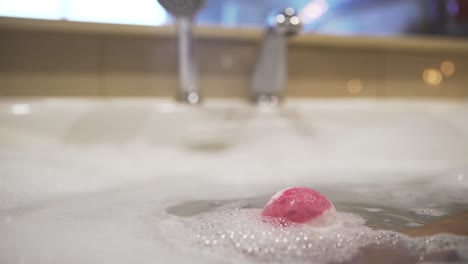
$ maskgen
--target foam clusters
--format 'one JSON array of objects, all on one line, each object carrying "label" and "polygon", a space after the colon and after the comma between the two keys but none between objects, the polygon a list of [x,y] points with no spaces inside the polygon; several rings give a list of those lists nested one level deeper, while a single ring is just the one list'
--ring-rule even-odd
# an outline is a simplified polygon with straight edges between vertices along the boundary
[{"label": "foam clusters", "polygon": [[[206,213],[182,220],[188,235],[187,241],[193,246],[204,248],[215,253],[231,253],[261,261],[278,262],[290,261],[295,262],[316,262],[320,263],[339,262],[350,260],[358,254],[361,248],[368,247],[375,247],[393,249],[401,249],[408,254],[407,259],[419,259],[437,252],[445,252],[468,246],[468,238],[448,235],[442,235],[430,237],[413,239],[397,232],[381,230],[373,230],[365,225],[364,219],[356,215],[347,213],[338,213],[339,224],[325,228],[320,228],[305,224],[284,222],[279,218],[271,218],[266,220],[260,215],[261,209],[224,209]],[[277,221],[276,225],[270,223]]]}]

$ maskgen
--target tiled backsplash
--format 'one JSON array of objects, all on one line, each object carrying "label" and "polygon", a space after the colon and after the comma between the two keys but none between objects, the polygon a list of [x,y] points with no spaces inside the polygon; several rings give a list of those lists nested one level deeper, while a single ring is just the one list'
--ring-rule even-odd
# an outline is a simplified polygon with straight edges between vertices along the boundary
[{"label": "tiled backsplash", "polygon": [[[126,26],[125,32],[118,32],[118,26],[109,26],[109,30],[94,30],[91,24],[63,22],[71,27],[58,27],[46,30],[37,26],[42,22],[35,22],[36,27],[17,28],[0,24],[0,95],[5,96],[174,96],[177,89],[177,41],[172,30],[163,29],[164,34],[151,33],[147,27],[143,28]],[[285,97],[350,97],[361,96],[372,97],[397,96],[468,97],[468,43],[465,50],[459,42],[451,48],[436,41],[432,46],[420,40],[405,47],[405,40],[379,40],[363,38],[359,40],[349,38],[305,36],[291,42],[289,48],[289,81],[285,93]],[[259,46],[260,32],[247,32],[237,35],[240,31],[228,29],[207,29],[210,33],[200,34],[199,45],[201,73],[201,87],[206,97],[248,97],[251,73],[255,63]],[[68,30],[78,26],[83,25],[84,30]]]}]

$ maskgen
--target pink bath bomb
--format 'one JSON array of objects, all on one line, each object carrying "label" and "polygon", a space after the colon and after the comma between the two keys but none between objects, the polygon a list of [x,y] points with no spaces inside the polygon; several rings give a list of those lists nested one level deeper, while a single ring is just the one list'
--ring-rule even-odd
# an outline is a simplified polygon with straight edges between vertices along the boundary
[{"label": "pink bath bomb", "polygon": [[323,227],[336,223],[336,211],[332,203],[322,194],[312,189],[303,187],[294,187],[282,190],[274,194],[261,213],[262,216],[281,219],[296,223],[306,223],[314,226]]}]

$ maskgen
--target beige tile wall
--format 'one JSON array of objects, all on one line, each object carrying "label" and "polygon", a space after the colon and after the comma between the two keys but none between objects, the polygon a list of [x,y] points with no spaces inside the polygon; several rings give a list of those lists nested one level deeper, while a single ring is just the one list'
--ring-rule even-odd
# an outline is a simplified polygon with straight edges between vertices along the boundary
[{"label": "beige tile wall", "polygon": [[122,96],[129,95],[168,96],[172,94],[174,88],[177,84],[176,76],[177,64],[177,58],[170,55],[175,53],[177,44],[174,40],[150,38],[148,39],[135,39],[123,37],[113,36],[102,40],[103,45],[102,64],[103,69],[102,74],[103,83],[101,88],[104,95],[109,95]]},{"label": "beige tile wall", "polygon": [[31,95],[36,96],[48,95],[67,96],[95,96],[100,94],[100,59],[102,51],[100,39],[95,36],[83,35],[46,34],[37,32],[13,32],[0,32],[0,90],[2,95],[25,96]]},{"label": "beige tile wall", "polygon": [[[430,97],[453,97],[466,96],[468,89],[468,63],[467,56],[460,56],[456,54],[432,54],[429,56],[423,53],[387,52],[384,57],[384,66],[385,86],[384,95],[389,96],[416,96],[420,95]],[[445,61],[451,61],[455,66],[455,73],[449,77],[442,74],[442,79],[440,85],[433,86],[424,82],[422,77],[425,69],[434,69],[441,70],[441,64]]]},{"label": "beige tile wall", "polygon": [[[289,62],[290,60],[290,81],[288,86],[287,95],[294,96],[324,96],[328,97],[339,96],[375,96],[379,95],[379,85],[383,82],[382,69],[379,65],[383,57],[382,53],[374,51],[346,50],[335,48],[329,48],[311,49],[307,47],[301,47],[299,48],[291,48]],[[352,80],[359,80],[361,84],[361,89],[351,89],[352,93],[348,90],[348,83]]]},{"label": "beige tile wall", "polygon": [[[70,33],[24,30],[0,29],[0,95],[5,96],[174,96],[177,88],[177,43],[175,37],[167,36],[135,35]],[[447,50],[437,52],[425,50],[408,52],[397,50],[388,50],[369,47],[332,47],[324,45],[311,46],[294,43],[289,46],[289,70],[290,76],[285,95],[291,97],[343,97],[420,96],[459,97],[468,96],[468,54]],[[206,97],[248,97],[250,76],[255,63],[259,44],[254,38],[241,40],[214,38],[202,38],[199,42],[199,49],[201,68],[201,86]],[[456,70],[453,76],[444,78],[439,86],[432,86],[424,83],[422,76],[426,68],[440,69],[440,62],[450,60],[455,64]]]}]

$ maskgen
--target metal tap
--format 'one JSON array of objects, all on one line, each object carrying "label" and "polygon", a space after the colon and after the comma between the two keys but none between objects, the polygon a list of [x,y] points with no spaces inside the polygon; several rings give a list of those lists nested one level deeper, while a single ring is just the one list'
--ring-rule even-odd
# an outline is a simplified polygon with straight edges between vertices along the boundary
[{"label": "metal tap", "polygon": [[201,102],[201,95],[199,87],[199,79],[198,62],[193,34],[193,30],[194,18],[200,9],[204,6],[205,0],[157,0],[161,5],[176,18],[176,22],[178,31],[179,53],[179,84],[178,99],[183,102],[194,104]]},{"label": "metal tap", "polygon": [[267,24],[268,28],[263,40],[256,66],[254,70],[252,81],[252,99],[259,103],[277,103],[281,100],[283,91],[287,81],[287,38],[295,35],[300,32],[302,25],[299,17],[293,8],[289,7],[280,12],[274,13],[268,17]]}]

